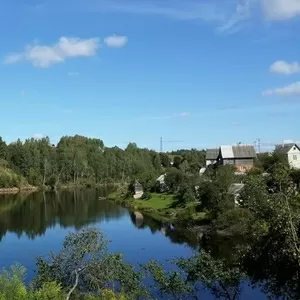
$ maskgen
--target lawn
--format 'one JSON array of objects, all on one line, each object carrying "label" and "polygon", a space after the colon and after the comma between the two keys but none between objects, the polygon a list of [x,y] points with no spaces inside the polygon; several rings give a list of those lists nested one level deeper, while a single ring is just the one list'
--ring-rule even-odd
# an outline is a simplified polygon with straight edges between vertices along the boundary
[{"label": "lawn", "polygon": [[161,209],[161,210],[170,208],[172,204],[173,204],[175,200],[173,195],[163,194],[152,193],[151,195],[152,195],[151,199],[147,200],[134,200],[133,204],[143,208]]}]

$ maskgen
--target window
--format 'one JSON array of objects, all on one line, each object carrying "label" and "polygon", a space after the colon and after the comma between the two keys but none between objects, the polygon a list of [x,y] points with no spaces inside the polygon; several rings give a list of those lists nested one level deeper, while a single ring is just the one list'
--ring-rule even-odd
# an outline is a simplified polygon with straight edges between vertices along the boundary
[{"label": "window", "polygon": [[293,155],[293,160],[297,160],[297,155]]}]

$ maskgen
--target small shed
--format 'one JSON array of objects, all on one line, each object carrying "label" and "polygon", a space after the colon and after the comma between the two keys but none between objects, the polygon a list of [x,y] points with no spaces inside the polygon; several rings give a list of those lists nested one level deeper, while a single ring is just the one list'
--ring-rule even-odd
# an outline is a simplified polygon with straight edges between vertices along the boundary
[{"label": "small shed", "polygon": [[137,180],[134,185],[134,194],[135,192],[134,197],[136,199],[140,199],[143,195],[144,192],[143,187]]},{"label": "small shed", "polygon": [[207,166],[217,163],[219,157],[220,151],[220,149],[219,148],[215,148],[213,149],[206,149],[206,166]]},{"label": "small shed", "polygon": [[235,183],[231,184],[228,190],[228,192],[229,194],[234,196],[235,205],[238,205],[238,200],[240,196],[240,192],[243,190],[245,185],[241,183]]},{"label": "small shed", "polygon": [[159,189],[159,190],[161,193],[169,191],[169,188],[165,181],[166,175],[167,174],[163,174],[161,175],[156,179],[157,185],[157,186]]}]

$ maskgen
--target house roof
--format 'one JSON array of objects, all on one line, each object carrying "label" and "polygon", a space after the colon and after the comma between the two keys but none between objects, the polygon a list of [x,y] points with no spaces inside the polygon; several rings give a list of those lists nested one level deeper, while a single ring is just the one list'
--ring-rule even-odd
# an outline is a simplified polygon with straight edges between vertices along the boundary
[{"label": "house roof", "polygon": [[223,159],[238,158],[255,158],[256,156],[256,152],[254,146],[250,145],[232,145],[234,146],[228,145],[224,145],[222,146],[221,147],[221,152]]},{"label": "house roof", "polygon": [[159,183],[164,183],[165,181],[166,174],[163,174],[159,176],[156,180],[157,181],[161,182]]},{"label": "house roof", "polygon": [[237,158],[255,158],[256,156],[256,152],[254,146],[250,145],[237,145],[232,147],[233,149],[234,157]]},{"label": "house roof", "polygon": [[206,152],[206,160],[216,160],[218,158],[219,154],[219,149],[217,148],[213,149],[207,149]]},{"label": "house roof", "polygon": [[231,184],[228,190],[228,193],[234,195],[238,194],[244,187],[245,186],[244,184],[234,183],[232,184]]},{"label": "house roof", "polygon": [[234,158],[234,155],[233,150],[231,145],[223,145],[220,147],[221,149],[222,158]]},{"label": "house roof", "polygon": [[300,150],[299,146],[297,144],[293,143],[289,143],[289,144],[276,145],[275,148],[275,152],[283,154],[287,154],[292,148],[293,147],[299,148],[297,149]]}]

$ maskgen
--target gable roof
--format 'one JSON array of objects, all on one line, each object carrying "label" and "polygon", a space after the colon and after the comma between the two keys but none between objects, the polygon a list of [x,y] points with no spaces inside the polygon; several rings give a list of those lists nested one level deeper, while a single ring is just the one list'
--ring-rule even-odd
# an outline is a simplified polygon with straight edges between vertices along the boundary
[{"label": "gable roof", "polygon": [[300,152],[300,149],[298,145],[294,143],[290,143],[288,144],[276,145],[275,148],[275,152],[282,154],[286,154],[294,147],[296,147]]},{"label": "gable roof", "polygon": [[224,159],[234,158],[234,156],[233,149],[231,145],[223,145],[219,148],[221,148],[221,154],[223,159],[226,158]]},{"label": "gable roof", "polygon": [[255,158],[256,156],[256,152],[254,146],[250,145],[232,145],[234,146],[228,145],[224,145],[222,146],[221,147],[221,152],[223,159],[243,158]]},{"label": "gable roof", "polygon": [[206,160],[216,160],[218,158],[219,154],[219,149],[217,148],[213,149],[207,149],[206,152]]},{"label": "gable roof", "polygon": [[233,149],[234,157],[237,158],[255,158],[256,156],[256,152],[254,146],[250,145],[237,145],[232,147]]}]

